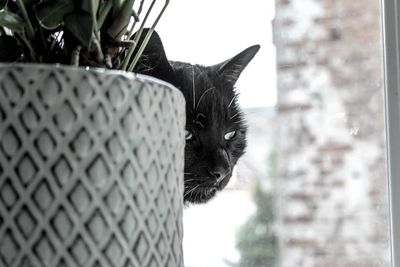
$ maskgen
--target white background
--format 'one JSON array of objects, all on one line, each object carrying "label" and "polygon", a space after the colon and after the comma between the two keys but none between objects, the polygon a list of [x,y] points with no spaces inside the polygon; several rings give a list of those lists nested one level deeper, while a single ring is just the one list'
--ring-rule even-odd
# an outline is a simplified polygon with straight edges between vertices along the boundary
[{"label": "white background", "polygon": [[243,73],[236,86],[241,95],[240,102],[244,108],[267,106],[272,106],[276,103],[275,51],[272,41],[272,21],[274,13],[274,0],[172,0],[157,27],[157,31],[162,39],[168,58],[174,60],[205,65],[210,65],[218,63],[230,58],[250,46],[256,44],[261,44],[261,49]]}]

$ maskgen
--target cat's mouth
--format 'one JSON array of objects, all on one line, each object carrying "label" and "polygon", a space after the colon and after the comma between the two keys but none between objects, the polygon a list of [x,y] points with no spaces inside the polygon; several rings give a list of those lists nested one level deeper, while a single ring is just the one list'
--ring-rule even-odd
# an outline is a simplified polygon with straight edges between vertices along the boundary
[{"label": "cat's mouth", "polygon": [[193,177],[187,178],[185,176],[184,202],[198,203],[202,203],[206,202],[215,196],[217,192],[223,189],[227,184],[231,175],[232,174],[228,174],[222,181],[217,182],[212,178],[202,179],[199,177],[191,176]]}]

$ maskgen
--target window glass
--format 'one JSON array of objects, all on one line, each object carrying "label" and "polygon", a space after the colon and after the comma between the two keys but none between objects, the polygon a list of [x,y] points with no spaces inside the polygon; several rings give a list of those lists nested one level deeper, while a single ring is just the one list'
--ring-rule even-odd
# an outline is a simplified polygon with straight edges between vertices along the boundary
[{"label": "window glass", "polygon": [[193,63],[214,64],[229,58],[250,45],[260,43],[263,48],[240,77],[237,88],[249,125],[247,152],[237,165],[234,176],[227,188],[207,204],[187,207],[184,212],[184,243],[185,263],[186,267],[344,267],[390,266],[389,242],[388,203],[384,117],[381,17],[380,0],[279,0],[273,1],[257,0],[241,1],[219,0],[174,0],[159,27],[169,58]]}]

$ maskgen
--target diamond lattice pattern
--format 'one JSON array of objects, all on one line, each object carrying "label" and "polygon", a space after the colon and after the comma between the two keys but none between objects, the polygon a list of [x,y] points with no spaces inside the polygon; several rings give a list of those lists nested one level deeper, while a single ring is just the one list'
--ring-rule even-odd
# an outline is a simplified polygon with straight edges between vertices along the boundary
[{"label": "diamond lattice pattern", "polygon": [[102,73],[72,68],[33,66],[0,66],[0,266],[16,267],[25,266],[86,266],[183,266],[182,243],[182,207],[185,106],[183,98],[179,91],[141,76]]}]

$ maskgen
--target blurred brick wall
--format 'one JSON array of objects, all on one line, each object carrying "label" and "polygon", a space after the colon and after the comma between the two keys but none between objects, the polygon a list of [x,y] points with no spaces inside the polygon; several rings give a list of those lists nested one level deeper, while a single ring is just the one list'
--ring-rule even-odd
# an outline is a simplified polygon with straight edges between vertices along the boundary
[{"label": "blurred brick wall", "polygon": [[276,17],[274,21],[274,40],[277,51],[278,89],[278,128],[277,153],[278,159],[279,231],[281,239],[281,267],[366,267],[389,266],[388,215],[384,130],[380,5],[379,0],[276,0]]}]

